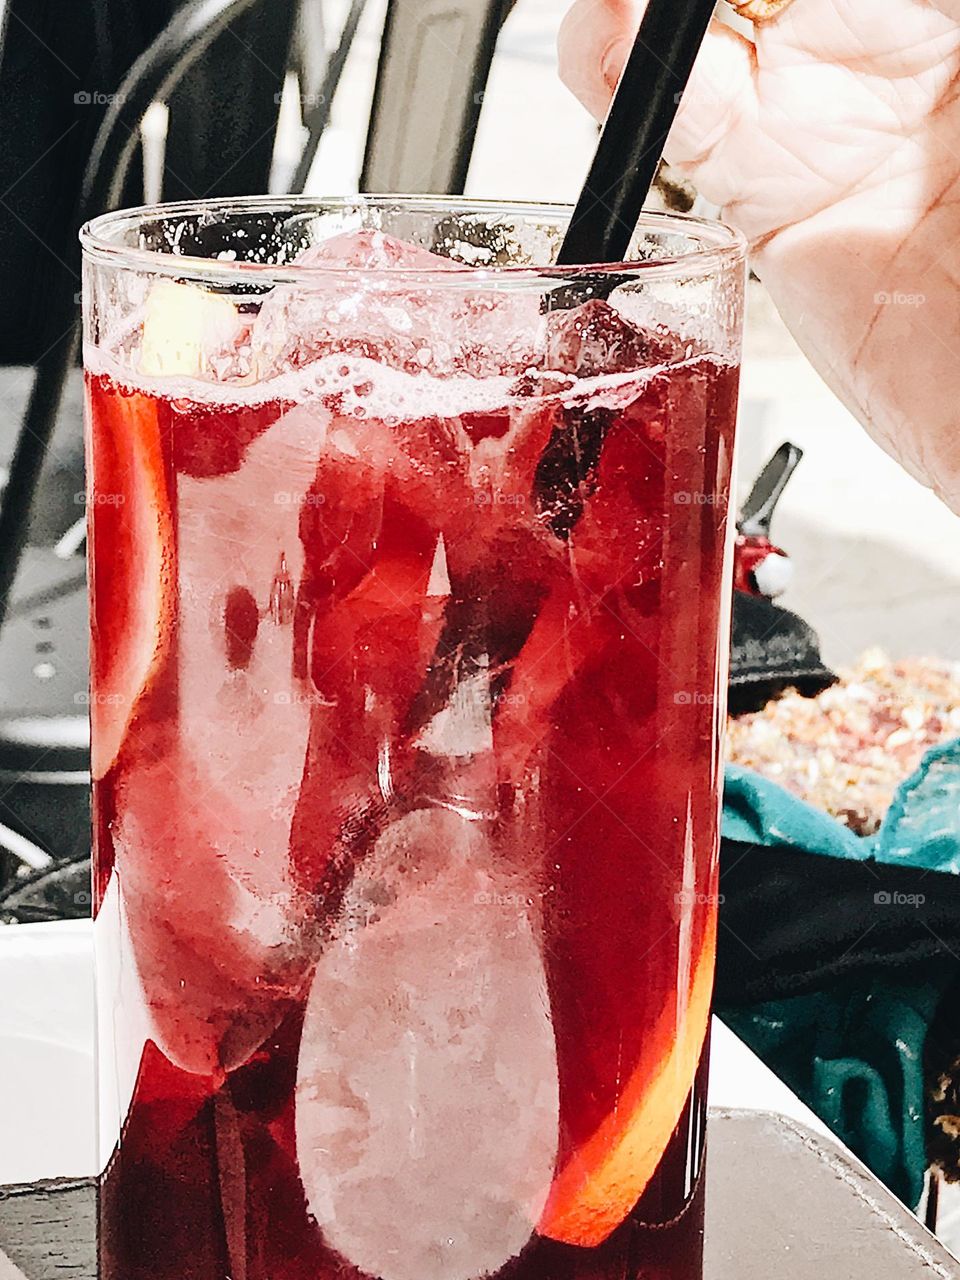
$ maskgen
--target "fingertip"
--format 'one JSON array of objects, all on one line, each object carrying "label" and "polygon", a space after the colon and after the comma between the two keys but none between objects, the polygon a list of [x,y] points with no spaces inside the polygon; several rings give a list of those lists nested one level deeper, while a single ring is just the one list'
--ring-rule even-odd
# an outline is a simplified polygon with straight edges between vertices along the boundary
[{"label": "fingertip", "polygon": [[631,33],[635,18],[631,4],[625,4],[620,0],[576,0],[563,19],[558,36],[559,73],[562,81],[597,120],[604,118],[631,45]]},{"label": "fingertip", "polygon": [[601,61],[601,74],[604,85],[611,98],[618,84],[631,51],[632,41],[627,37],[621,37],[614,40],[605,53]]}]

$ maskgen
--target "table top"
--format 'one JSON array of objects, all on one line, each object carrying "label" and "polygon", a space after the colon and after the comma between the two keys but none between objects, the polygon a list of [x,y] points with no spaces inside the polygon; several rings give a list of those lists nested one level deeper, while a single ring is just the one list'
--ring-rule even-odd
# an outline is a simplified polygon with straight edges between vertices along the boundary
[{"label": "table top", "polygon": [[[705,1280],[960,1280],[960,1265],[865,1169],[833,1141],[779,1114],[713,1110],[709,1131]],[[94,1280],[94,1183],[87,1179],[49,1182],[35,1186],[0,1188],[0,1280]]]}]

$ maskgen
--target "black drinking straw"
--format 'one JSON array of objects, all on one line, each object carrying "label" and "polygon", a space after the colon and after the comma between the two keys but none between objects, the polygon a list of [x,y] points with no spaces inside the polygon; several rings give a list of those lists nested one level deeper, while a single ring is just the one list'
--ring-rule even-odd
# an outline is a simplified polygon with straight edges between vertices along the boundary
[{"label": "black drinking straw", "polygon": [[557,265],[615,263],[626,258],[645,198],[654,179],[668,134],[715,7],[715,0],[650,0],[612,102],[590,170],[570,222],[557,259]]}]

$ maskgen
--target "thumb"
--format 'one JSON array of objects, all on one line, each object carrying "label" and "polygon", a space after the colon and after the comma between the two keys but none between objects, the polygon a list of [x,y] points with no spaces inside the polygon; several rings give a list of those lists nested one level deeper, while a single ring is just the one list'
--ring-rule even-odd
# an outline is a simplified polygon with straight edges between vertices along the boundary
[{"label": "thumb", "polygon": [[[713,20],[684,93],[665,151],[669,162],[690,177],[708,200],[722,207],[736,200],[746,177],[743,167],[749,164],[758,118],[755,52],[752,43],[726,25]],[[643,8],[629,0],[577,0],[561,25],[559,48],[561,78],[598,120],[603,118],[635,39]]]}]

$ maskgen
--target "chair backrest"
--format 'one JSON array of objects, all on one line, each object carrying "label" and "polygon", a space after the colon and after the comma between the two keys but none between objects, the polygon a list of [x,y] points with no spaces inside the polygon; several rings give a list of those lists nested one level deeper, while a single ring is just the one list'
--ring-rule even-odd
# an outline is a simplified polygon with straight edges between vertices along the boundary
[{"label": "chair backrest", "polygon": [[[43,349],[45,301],[61,276],[76,271],[74,211],[85,160],[109,100],[124,72],[150,38],[152,30],[140,22],[149,16],[148,5],[129,0],[97,0],[96,4],[74,0],[7,0],[5,33],[0,61],[0,191],[0,288],[5,304],[0,310],[0,364],[33,364]],[[108,47],[99,30],[104,19],[111,33]]]},{"label": "chair backrest", "polygon": [[[68,89],[73,112],[89,111],[89,123],[81,130],[74,120],[60,135],[47,120],[42,139],[55,133],[47,152],[63,163],[50,172],[45,154],[30,159],[13,145],[14,158],[25,166],[20,177],[37,181],[23,214],[0,201],[24,234],[41,242],[43,253],[32,257],[21,280],[10,286],[0,261],[0,284],[11,298],[40,301],[36,323],[20,322],[27,335],[18,349],[0,333],[0,363],[34,363],[36,375],[10,467],[0,514],[0,623],[5,613],[30,522],[32,502],[61,403],[65,381],[76,358],[79,278],[78,222],[126,202],[139,152],[139,126],[153,100],[170,101],[196,71],[203,55],[216,43],[236,38],[233,26],[263,10],[286,17],[282,27],[289,39],[295,0],[191,0],[173,5],[173,17],[142,49],[131,36],[121,59],[116,31],[128,30],[131,15],[154,4],[154,0],[91,0],[74,8],[75,0],[45,0],[31,19],[60,10],[84,14],[76,23],[77,49],[69,45],[64,51],[91,78],[84,82],[42,32],[20,20],[13,8],[0,63],[0,118],[7,98],[2,92],[4,69],[16,68],[20,79],[11,99],[29,114],[45,110],[45,80],[27,75],[29,60],[11,44],[17,31],[40,43],[42,71],[59,78],[58,119],[61,123]],[[216,100],[198,113],[216,120],[223,136],[249,136],[249,125],[233,111],[218,111]],[[230,187],[229,169],[215,171],[202,194],[219,194]],[[10,157],[2,152],[9,133],[0,128],[0,185],[9,171]],[[279,94],[274,90],[269,129],[260,131],[272,136],[279,113]],[[201,151],[213,160],[207,141],[217,133],[211,124]],[[84,39],[93,61],[81,61]],[[135,34],[142,46],[146,24],[139,25]],[[132,195],[133,204],[142,201],[142,178],[140,192]],[[6,228],[0,222],[0,252]],[[108,20],[117,17],[115,32]],[[73,89],[77,83],[94,86]]]},{"label": "chair backrest", "polygon": [[268,188],[280,100],[290,55],[297,9],[295,0],[267,0],[235,18],[185,76],[171,97],[163,182],[163,200],[182,200],[210,196],[265,194]]},{"label": "chair backrest", "polygon": [[369,192],[422,192],[456,194],[463,193],[497,38],[507,7],[502,0],[389,0],[360,189]]},{"label": "chair backrest", "polygon": [[[95,138],[129,70],[184,10],[216,10],[201,0],[0,0],[0,239],[0,291],[8,303],[0,312],[0,365],[34,365],[51,340],[48,319],[50,292],[77,290],[76,208],[83,172]],[[462,192],[499,27],[512,0],[389,0],[362,177],[363,190]],[[220,35],[186,71],[171,94],[163,190],[165,200],[261,192],[267,189],[278,109],[298,7],[298,0],[263,0],[232,17]],[[142,170],[134,154],[120,203],[142,203]],[[133,112],[119,113],[120,128],[136,128]]]},{"label": "chair backrest", "polygon": [[[77,273],[76,208],[84,168],[96,134],[128,71],[183,6],[183,0],[1,0],[0,9],[0,227],[0,289],[6,305],[0,311],[0,365],[35,364],[49,340],[46,322],[47,300],[64,275]],[[263,123],[277,118],[277,92],[282,86],[296,5],[295,0],[272,0],[236,17],[203,59],[188,71],[171,99],[165,198],[266,191],[274,132]],[[135,161],[122,196],[125,203],[142,203],[142,177]]]}]

